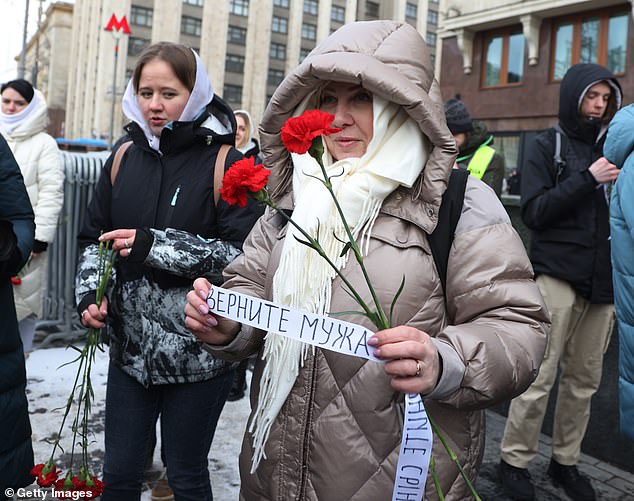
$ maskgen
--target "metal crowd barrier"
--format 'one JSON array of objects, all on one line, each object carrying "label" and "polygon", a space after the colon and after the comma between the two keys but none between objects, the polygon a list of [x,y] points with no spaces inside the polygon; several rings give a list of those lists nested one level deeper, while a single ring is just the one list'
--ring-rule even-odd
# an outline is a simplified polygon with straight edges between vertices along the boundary
[{"label": "metal crowd barrier", "polygon": [[56,340],[70,341],[84,331],[80,324],[75,311],[74,286],[78,254],[77,235],[82,225],[86,210],[102,168],[110,152],[106,151],[99,152],[81,153],[62,151],[65,173],[64,202],[54,242],[48,246],[48,275],[44,296],[43,315],[36,328],[48,332],[41,345],[46,345]]}]

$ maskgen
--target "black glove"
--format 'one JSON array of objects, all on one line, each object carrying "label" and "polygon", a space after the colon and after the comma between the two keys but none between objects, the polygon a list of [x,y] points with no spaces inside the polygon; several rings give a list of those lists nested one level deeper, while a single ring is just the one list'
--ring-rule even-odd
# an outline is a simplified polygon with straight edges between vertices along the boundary
[{"label": "black glove", "polygon": [[48,246],[48,243],[36,239],[35,241],[34,239],[34,243],[32,251],[34,254],[38,254],[43,252],[47,250]]}]

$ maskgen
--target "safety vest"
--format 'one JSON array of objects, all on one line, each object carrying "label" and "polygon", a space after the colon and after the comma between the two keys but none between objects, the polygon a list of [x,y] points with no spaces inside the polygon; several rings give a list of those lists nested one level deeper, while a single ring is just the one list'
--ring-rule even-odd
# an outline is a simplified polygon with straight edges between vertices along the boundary
[{"label": "safety vest", "polygon": [[495,153],[495,151],[492,147],[485,145],[481,145],[475,152],[468,164],[467,169],[469,170],[470,174],[481,180],[489,164]]}]

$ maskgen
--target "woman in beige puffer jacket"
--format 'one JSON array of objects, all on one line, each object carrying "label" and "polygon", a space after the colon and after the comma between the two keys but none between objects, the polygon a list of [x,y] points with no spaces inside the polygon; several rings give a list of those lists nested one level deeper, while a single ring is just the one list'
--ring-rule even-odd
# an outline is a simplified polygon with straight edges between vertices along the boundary
[{"label": "woman in beige puffer jacket", "polygon": [[0,132],[7,141],[20,168],[35,215],[36,226],[34,247],[29,260],[21,272],[13,288],[18,321],[20,322],[20,333],[25,353],[31,352],[37,317],[42,317],[43,305],[43,293],[46,282],[48,255],[46,251],[49,243],[53,241],[63,203],[64,189],[64,178],[63,161],[55,140],[45,132],[48,121],[47,106],[43,94],[24,79],[6,82],[1,88],[2,100],[0,118]]},{"label": "woman in beige puffer jacket", "polygon": [[[443,104],[424,42],[411,25],[392,21],[349,23],[327,38],[279,86],[266,109],[260,128],[264,162],[271,170],[269,188],[280,207],[298,213],[306,203],[294,198],[300,161],[285,150],[279,133],[286,120],[306,108],[323,107],[332,100],[328,90],[334,81],[357,86],[373,98],[375,136],[382,102],[394,102],[420,134],[409,133],[410,143],[368,146],[368,155],[379,154],[384,147],[394,148],[387,170],[397,179],[400,169],[409,172],[408,159],[420,135],[426,160],[418,167],[412,184],[403,182],[385,197],[371,229],[364,261],[385,312],[405,275],[405,286],[396,304],[392,325],[401,326],[378,333],[384,351],[393,337],[412,336],[406,352],[390,366],[402,371],[399,378],[387,373],[389,366],[324,350],[308,350],[291,381],[292,386],[272,424],[258,466],[252,474],[253,437],[246,433],[240,458],[241,500],[346,500],[381,501],[391,499],[402,434],[404,390],[399,388],[419,388],[429,415],[435,420],[472,480],[476,478],[485,446],[485,408],[523,392],[536,376],[546,343],[548,316],[523,246],[495,194],[474,177],[468,180],[463,209],[449,257],[446,287],[444,294],[427,239],[436,226],[439,206],[457,151],[443,115]],[[227,267],[224,287],[274,301],[286,282],[301,278],[314,279],[314,262],[298,272],[280,277],[275,274],[285,256],[287,226],[275,212],[268,210],[251,232],[244,246],[244,254]],[[267,389],[261,384],[274,357],[261,358],[266,333],[242,326],[203,313],[209,284],[198,278],[188,296],[186,325],[217,356],[238,360],[258,351],[251,391],[252,414],[250,424],[260,416],[258,395]],[[432,449],[446,500],[470,499],[469,490],[437,438]],[[342,287],[340,278],[333,278],[327,311],[340,312],[360,309]],[[371,302],[360,268],[350,258],[341,270],[367,302]],[[350,313],[344,319],[371,328],[368,318]],[[434,483],[428,478],[425,499],[437,499]],[[286,377],[269,377],[270,386],[284,385]],[[315,191],[309,191],[310,204],[319,197]],[[421,374],[416,373],[416,360],[423,361]],[[425,380],[427,370],[434,376]]]}]

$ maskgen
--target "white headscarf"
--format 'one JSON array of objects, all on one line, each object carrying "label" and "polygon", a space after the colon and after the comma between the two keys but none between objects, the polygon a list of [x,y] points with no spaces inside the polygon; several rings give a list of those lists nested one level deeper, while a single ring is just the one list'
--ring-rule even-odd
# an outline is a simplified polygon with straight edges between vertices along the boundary
[{"label": "white headscarf", "polygon": [[[196,52],[192,50],[196,60],[196,78],[194,87],[190,95],[186,105],[178,120],[182,122],[192,121],[201,114],[212,100],[214,96],[214,91],[203,64]],[[148,141],[149,146],[154,150],[159,151],[160,141],[160,137],[153,134],[141,112],[134,89],[133,79],[131,78],[126,88],[122,103],[123,112],[128,119],[137,123],[143,131]],[[213,130],[226,132],[226,127],[219,122],[218,119],[212,116],[205,122],[205,126]],[[164,127],[171,127],[171,122]]]},{"label": "white headscarf", "polygon": [[[411,187],[420,174],[428,157],[428,143],[415,121],[409,117],[403,108],[378,96],[373,97],[374,134],[365,154],[359,158],[347,158],[333,163],[328,151],[324,153],[323,161],[329,175],[344,173],[331,179],[334,191],[355,237],[366,252],[373,224],[385,198],[400,185]],[[273,300],[286,306],[320,314],[329,312],[333,281],[336,272],[313,250],[298,242],[296,238],[303,238],[290,223],[285,238],[279,265],[273,279]],[[293,386],[310,346],[269,332],[266,337],[263,357],[266,361],[261,380],[257,408],[249,428],[254,440],[254,453],[251,472],[255,471],[264,454],[264,447],[272,425]],[[292,218],[310,234],[316,237],[318,225],[320,243],[331,260],[341,269],[346,264],[346,257],[339,256],[344,246],[334,235],[347,240],[341,221],[330,195],[321,182],[313,177],[323,178],[319,165],[309,154],[293,155],[294,172],[293,189],[296,203]]]},{"label": "white headscarf", "polygon": [[42,106],[46,109],[46,104],[43,94],[35,88],[33,97],[27,106],[19,112],[14,114],[7,114],[0,112],[0,130],[3,135],[11,135],[14,130],[22,124],[27,122],[40,111]]},{"label": "white headscarf", "polygon": [[235,116],[241,115],[246,116],[247,122],[247,127],[246,136],[244,141],[244,145],[241,146],[236,144],[236,148],[242,153],[244,154],[256,146],[252,138],[254,126],[251,116],[248,111],[244,110],[237,110],[233,112]]}]

